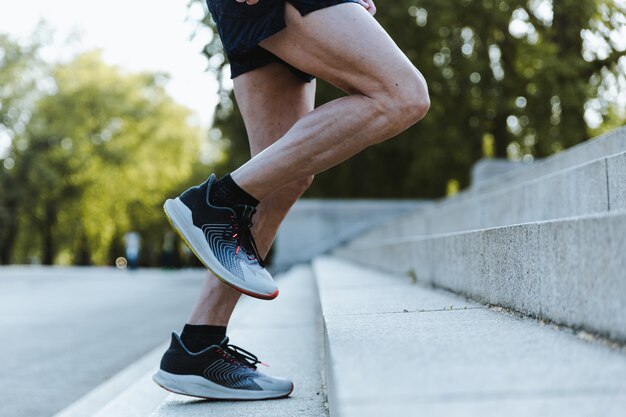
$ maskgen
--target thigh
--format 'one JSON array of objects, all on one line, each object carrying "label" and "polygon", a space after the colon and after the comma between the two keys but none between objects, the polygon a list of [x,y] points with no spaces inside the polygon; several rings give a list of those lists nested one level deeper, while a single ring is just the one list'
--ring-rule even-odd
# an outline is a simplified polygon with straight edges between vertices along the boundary
[{"label": "thigh", "polygon": [[301,117],[313,110],[315,95],[315,81],[308,83],[295,76],[287,67],[278,63],[273,63],[252,71],[244,73],[233,80],[235,96],[244,121],[250,142],[251,154],[255,155],[273,143],[286,133]]},{"label": "thigh", "polygon": [[423,79],[419,73],[400,49],[373,17],[361,6],[355,3],[346,3],[324,8],[303,16],[291,5],[287,1],[285,11],[286,28],[261,42],[261,46],[297,68],[325,80],[349,93],[375,94],[382,89],[388,90],[399,86],[404,82],[413,86],[415,78]]}]

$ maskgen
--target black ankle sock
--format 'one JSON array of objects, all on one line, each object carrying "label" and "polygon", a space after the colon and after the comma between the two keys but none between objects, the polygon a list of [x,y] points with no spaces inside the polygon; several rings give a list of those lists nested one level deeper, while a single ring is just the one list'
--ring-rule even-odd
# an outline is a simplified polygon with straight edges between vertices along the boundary
[{"label": "black ankle sock", "polygon": [[212,345],[220,343],[224,338],[226,334],[226,327],[207,325],[195,325],[185,324],[182,332],[180,336],[183,343],[188,350],[194,353],[202,350]]},{"label": "black ankle sock", "polygon": [[230,174],[228,174],[215,182],[211,189],[209,199],[212,204],[219,207],[233,207],[237,205],[247,205],[255,207],[259,204],[259,201],[237,185],[232,178]]}]

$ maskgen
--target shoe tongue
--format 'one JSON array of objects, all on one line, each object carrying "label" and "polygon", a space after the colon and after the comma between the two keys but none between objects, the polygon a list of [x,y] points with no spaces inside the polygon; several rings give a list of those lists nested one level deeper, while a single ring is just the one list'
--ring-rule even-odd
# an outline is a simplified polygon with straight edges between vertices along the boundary
[{"label": "shoe tongue", "polygon": [[235,211],[235,212],[239,221],[245,220],[250,220],[255,212],[255,207],[247,205],[236,205],[231,208]]}]

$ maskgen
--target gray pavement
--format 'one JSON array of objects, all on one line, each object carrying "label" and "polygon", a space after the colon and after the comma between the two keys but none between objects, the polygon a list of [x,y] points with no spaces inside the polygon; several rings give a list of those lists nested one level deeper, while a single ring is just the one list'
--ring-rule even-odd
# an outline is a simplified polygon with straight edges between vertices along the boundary
[{"label": "gray pavement", "polygon": [[582,340],[570,331],[556,329],[540,322],[496,311],[441,291],[413,284],[409,278],[381,273],[333,258],[318,258],[313,265],[319,288],[327,337],[328,394],[330,399],[330,415],[343,417],[480,416],[623,416],[626,409],[626,352],[608,348],[600,343]]},{"label": "gray pavement", "polygon": [[132,273],[106,268],[76,268],[4,267],[0,270],[0,370],[0,417],[50,417],[76,400],[166,340],[172,330],[179,330],[190,310],[205,273],[201,270],[179,271],[140,270]]}]

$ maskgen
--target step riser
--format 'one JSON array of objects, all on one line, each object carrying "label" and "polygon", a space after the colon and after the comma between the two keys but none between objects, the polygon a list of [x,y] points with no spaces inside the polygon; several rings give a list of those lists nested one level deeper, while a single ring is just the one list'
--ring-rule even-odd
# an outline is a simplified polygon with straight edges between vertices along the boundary
[{"label": "step riser", "polygon": [[373,229],[362,238],[376,240],[382,238],[439,234],[460,231],[475,230],[517,224],[626,210],[626,153],[621,153],[529,182],[517,185],[505,190],[461,198],[454,198]]},{"label": "step riser", "polygon": [[610,210],[626,210],[626,156],[622,155],[618,155],[607,159],[607,174],[609,186],[609,192]]},{"label": "step riser", "polygon": [[326,391],[326,397],[329,417],[336,417],[340,416],[339,406],[340,402],[337,398],[337,394],[336,390],[337,384],[334,373],[332,356],[328,330],[326,326],[326,322],[322,319],[323,323],[324,347],[323,357],[324,359],[324,383]]},{"label": "step riser", "polygon": [[626,214],[605,216],[529,224],[440,236],[379,241],[378,245],[361,240],[336,251],[339,256],[373,267],[400,274],[414,274],[419,282],[441,286],[466,295],[486,303],[501,305],[521,312],[607,335],[612,338],[626,341],[626,227]]},{"label": "step riser", "polygon": [[290,210],[287,216],[283,221],[273,246],[272,268],[275,272],[285,270],[296,264],[309,262],[317,255],[328,252],[343,243],[374,227],[390,221],[403,214],[407,214],[433,203],[432,202],[397,200],[393,201],[359,200],[333,200],[299,199]]}]

